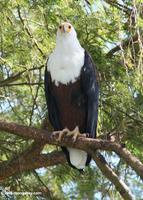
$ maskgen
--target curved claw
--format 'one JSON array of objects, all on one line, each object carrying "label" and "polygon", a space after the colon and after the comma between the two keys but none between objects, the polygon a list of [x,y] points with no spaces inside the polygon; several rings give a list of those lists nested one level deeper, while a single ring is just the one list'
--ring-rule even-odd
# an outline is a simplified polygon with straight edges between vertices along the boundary
[{"label": "curved claw", "polygon": [[54,131],[53,133],[54,135],[59,134],[57,141],[61,141],[65,134],[67,134],[69,131],[70,130],[66,128],[60,131]]},{"label": "curved claw", "polygon": [[54,135],[59,134],[57,141],[61,141],[64,136],[64,135],[71,136],[72,136],[73,141],[75,142],[77,139],[77,137],[81,136],[79,137],[84,137],[88,136],[85,134],[81,134],[79,130],[79,128],[77,125],[73,131],[71,131],[67,128],[64,129],[60,131],[54,131],[53,133]]}]

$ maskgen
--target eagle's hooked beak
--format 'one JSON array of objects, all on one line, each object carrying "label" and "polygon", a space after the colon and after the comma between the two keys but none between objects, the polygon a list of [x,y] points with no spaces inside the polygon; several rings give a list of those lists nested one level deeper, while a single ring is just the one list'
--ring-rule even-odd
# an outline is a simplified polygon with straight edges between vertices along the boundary
[{"label": "eagle's hooked beak", "polygon": [[66,30],[66,29],[64,25],[63,26],[63,31],[65,34]]}]

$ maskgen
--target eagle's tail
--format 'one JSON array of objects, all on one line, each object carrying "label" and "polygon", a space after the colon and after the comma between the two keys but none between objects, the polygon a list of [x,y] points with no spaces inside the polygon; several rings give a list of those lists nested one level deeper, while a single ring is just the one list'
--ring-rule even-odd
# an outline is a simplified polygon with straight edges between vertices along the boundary
[{"label": "eagle's tail", "polygon": [[78,169],[84,169],[86,165],[87,157],[87,153],[85,151],[77,149],[72,148],[68,148],[70,161],[72,165]]}]

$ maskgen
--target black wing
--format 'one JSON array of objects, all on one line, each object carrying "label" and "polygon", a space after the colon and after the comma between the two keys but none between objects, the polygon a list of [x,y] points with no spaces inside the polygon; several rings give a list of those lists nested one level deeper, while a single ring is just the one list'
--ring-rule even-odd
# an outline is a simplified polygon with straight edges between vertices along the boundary
[{"label": "black wing", "polygon": [[47,70],[47,65],[46,63],[45,74],[45,78],[44,82],[45,88],[45,93],[48,110],[48,113],[50,122],[56,132],[56,130],[60,130],[62,129],[61,126],[60,120],[59,118],[58,109],[54,96],[53,97],[51,90],[52,92],[52,85],[51,76],[49,72]]},{"label": "black wing", "polygon": [[87,103],[87,120],[86,129],[86,133],[89,133],[89,137],[91,138],[95,138],[96,136],[96,132],[98,116],[98,98],[99,88],[97,79],[97,75],[96,71],[95,66],[89,54],[85,51],[85,56],[84,65],[81,72],[81,86],[85,95]]}]

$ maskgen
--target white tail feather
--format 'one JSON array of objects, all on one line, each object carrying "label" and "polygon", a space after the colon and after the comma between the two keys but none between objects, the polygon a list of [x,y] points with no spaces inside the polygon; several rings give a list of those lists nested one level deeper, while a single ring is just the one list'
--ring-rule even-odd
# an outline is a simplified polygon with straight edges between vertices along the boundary
[{"label": "white tail feather", "polygon": [[87,153],[84,151],[77,149],[72,148],[68,148],[70,159],[71,164],[77,168],[77,169],[81,169],[85,168],[87,157]]}]

